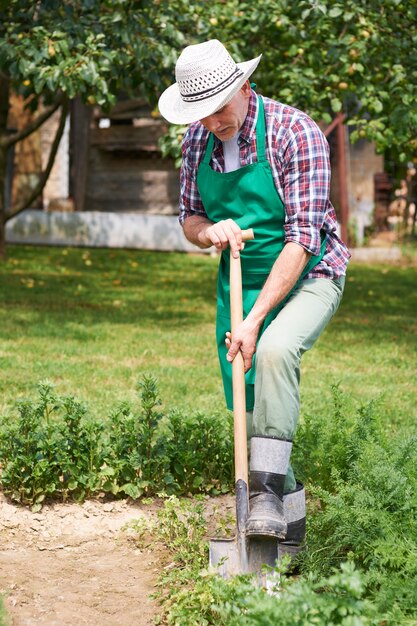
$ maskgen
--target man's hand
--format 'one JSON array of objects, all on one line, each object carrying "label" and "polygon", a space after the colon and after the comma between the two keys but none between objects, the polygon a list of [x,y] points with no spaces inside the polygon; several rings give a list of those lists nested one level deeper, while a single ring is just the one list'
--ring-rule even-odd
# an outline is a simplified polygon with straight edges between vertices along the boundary
[{"label": "man's hand", "polygon": [[227,359],[231,363],[239,351],[242,353],[244,364],[245,372],[251,369],[253,357],[256,350],[256,344],[260,328],[259,324],[253,324],[247,317],[238,327],[234,333],[232,338],[231,333],[227,331],[225,342],[228,350]]},{"label": "man's hand", "polygon": [[219,250],[225,250],[230,245],[231,250],[234,258],[239,258],[239,253],[244,247],[244,243],[242,240],[242,233],[241,229],[236,222],[231,219],[227,219],[207,226],[202,235],[206,240],[212,244]]}]

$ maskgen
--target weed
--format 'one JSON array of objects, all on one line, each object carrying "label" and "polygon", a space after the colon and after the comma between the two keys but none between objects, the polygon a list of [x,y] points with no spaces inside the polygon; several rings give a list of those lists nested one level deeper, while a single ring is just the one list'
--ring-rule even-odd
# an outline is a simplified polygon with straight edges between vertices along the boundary
[{"label": "weed", "polygon": [[7,626],[8,622],[9,623],[7,619],[7,615],[5,610],[2,596],[0,596],[0,626]]},{"label": "weed", "polygon": [[[377,614],[375,605],[367,599],[364,578],[351,563],[344,563],[326,578],[311,574],[298,580],[283,579],[279,595],[270,596],[264,589],[257,587],[250,576],[237,576],[227,581],[207,570],[208,554],[202,504],[172,497],[165,502],[164,509],[158,513],[158,522],[146,526],[152,534],[154,543],[162,543],[172,561],[168,567],[163,568],[159,577],[157,597],[163,605],[163,614],[157,617],[155,623],[182,626],[194,625],[199,626],[255,626],[279,624],[285,626],[309,626],[314,623],[320,626],[338,625],[349,626],[366,626],[379,623],[373,620]],[[143,535],[143,523],[138,530]]]}]

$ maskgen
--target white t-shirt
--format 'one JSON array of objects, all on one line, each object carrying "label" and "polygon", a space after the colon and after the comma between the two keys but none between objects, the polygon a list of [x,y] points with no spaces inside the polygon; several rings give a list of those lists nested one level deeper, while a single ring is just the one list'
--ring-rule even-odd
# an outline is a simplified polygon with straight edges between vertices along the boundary
[{"label": "white t-shirt", "polygon": [[228,141],[222,142],[223,146],[225,166],[225,172],[235,171],[241,167],[240,161],[238,141],[239,133],[238,133]]}]

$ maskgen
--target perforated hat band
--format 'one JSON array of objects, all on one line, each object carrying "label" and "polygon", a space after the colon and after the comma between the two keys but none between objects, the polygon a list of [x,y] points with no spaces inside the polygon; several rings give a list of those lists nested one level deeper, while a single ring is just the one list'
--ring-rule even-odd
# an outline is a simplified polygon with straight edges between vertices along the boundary
[{"label": "perforated hat band", "polygon": [[[241,77],[243,76],[243,72],[236,65],[229,75],[224,78],[222,68],[218,71],[211,73],[207,76],[203,76],[190,80],[190,79],[183,81],[179,79],[178,84],[182,99],[186,102],[192,102],[204,100],[220,93],[225,90]],[[213,77],[213,74],[218,75],[220,80],[216,85],[209,87],[210,81]],[[209,86],[206,88],[200,89],[205,86]]]}]

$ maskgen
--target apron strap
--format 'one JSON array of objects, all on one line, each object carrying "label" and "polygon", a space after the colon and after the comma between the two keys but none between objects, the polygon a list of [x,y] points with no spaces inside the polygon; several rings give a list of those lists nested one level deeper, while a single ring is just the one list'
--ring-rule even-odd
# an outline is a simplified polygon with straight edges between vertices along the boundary
[{"label": "apron strap", "polygon": [[266,161],[265,144],[265,120],[264,105],[261,96],[258,96],[258,116],[256,126],[256,138],[257,156],[258,162]]},{"label": "apron strap", "polygon": [[214,135],[211,133],[209,133],[209,136],[207,144],[206,149],[202,162],[207,165],[211,164],[210,163],[212,153],[214,145]]}]

